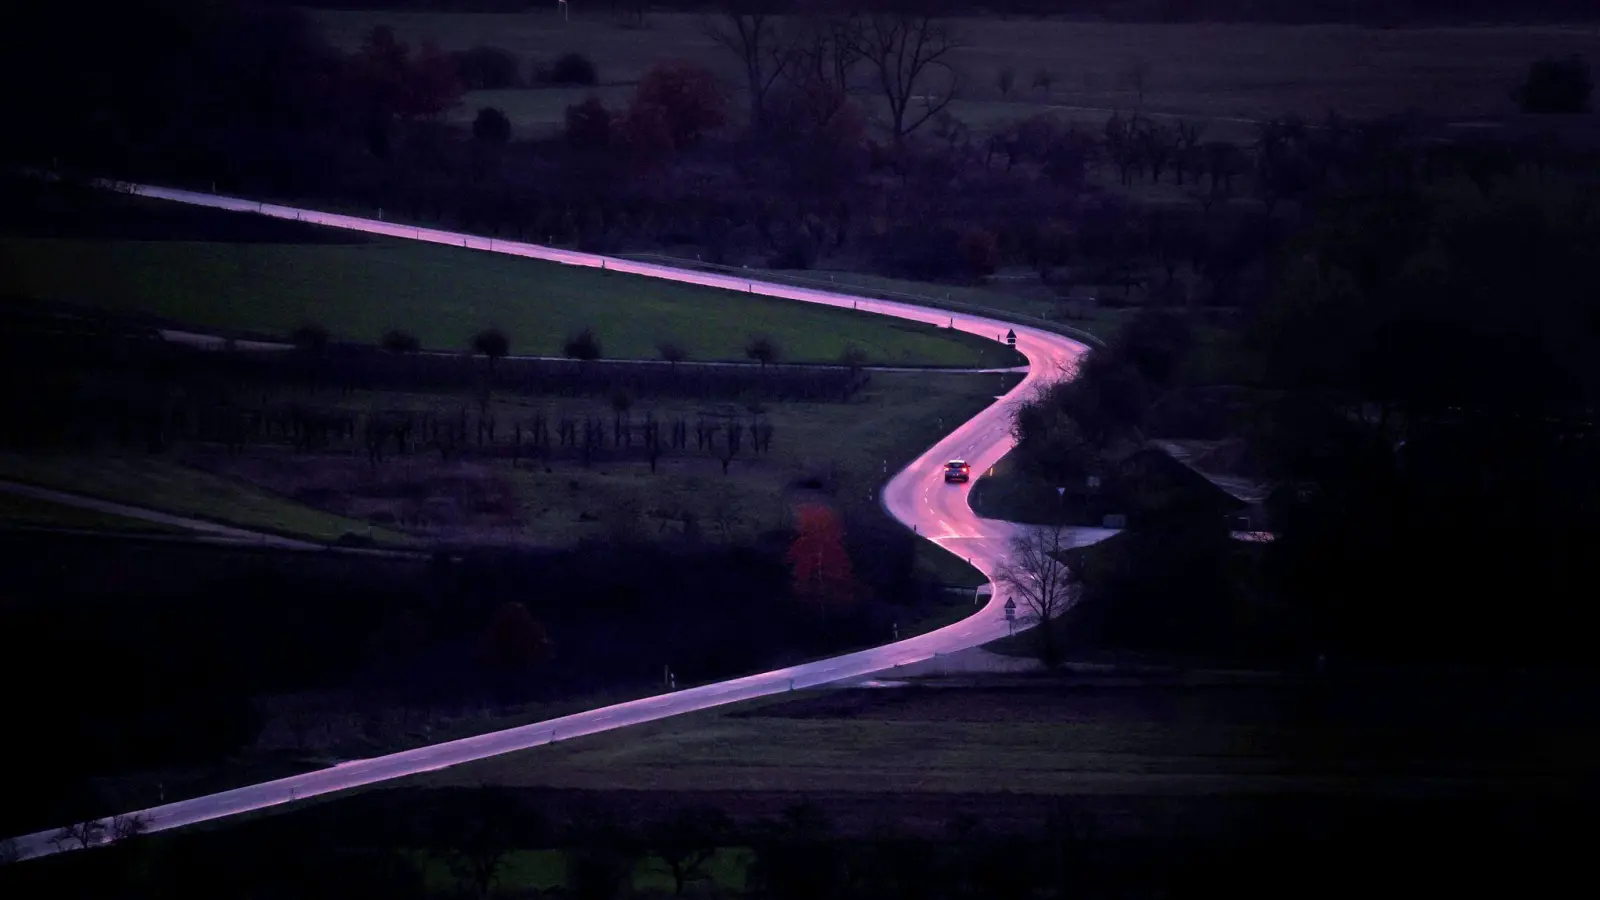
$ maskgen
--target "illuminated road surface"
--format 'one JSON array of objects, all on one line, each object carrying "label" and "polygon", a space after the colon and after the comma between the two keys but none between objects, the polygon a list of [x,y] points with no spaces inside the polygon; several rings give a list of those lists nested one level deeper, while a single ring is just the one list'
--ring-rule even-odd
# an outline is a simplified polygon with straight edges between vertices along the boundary
[{"label": "illuminated road surface", "polygon": [[[942,464],[950,458],[965,458],[979,474],[1000,459],[1013,445],[1010,429],[1012,404],[1039,386],[1071,371],[1086,347],[1064,336],[991,319],[902,303],[741,279],[727,275],[685,270],[539,246],[163,188],[124,186],[127,190],[155,198],[268,215],[328,226],[466,247],[847,308],[953,327],[994,339],[1014,328],[1018,347],[1031,363],[1022,383],[970,421],[961,424],[892,479],[884,490],[883,504],[897,520],[991,576],[998,570],[1016,526],[978,517],[967,504],[968,485],[945,485]],[[133,812],[152,830],[165,830],[441,768],[738,701],[855,678],[984,643],[1007,635],[1002,596],[996,595],[973,616],[943,628],[899,642],[820,661],[628,702],[497,732],[373,758],[346,762],[331,768]],[[22,857],[56,852],[53,829],[16,839]],[[1077,543],[1090,543],[1112,532],[1080,528]]]}]

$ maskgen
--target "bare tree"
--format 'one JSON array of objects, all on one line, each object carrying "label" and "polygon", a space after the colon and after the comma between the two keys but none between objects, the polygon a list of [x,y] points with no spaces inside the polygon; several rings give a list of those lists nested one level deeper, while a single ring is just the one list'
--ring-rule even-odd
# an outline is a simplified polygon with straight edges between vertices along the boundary
[{"label": "bare tree", "polygon": [[506,792],[486,787],[477,787],[468,795],[465,808],[454,813],[443,826],[439,844],[445,848],[444,859],[451,873],[468,889],[480,897],[490,897],[511,854],[524,838],[537,836],[544,828]]},{"label": "bare tree", "polygon": [[121,842],[135,838],[148,832],[150,823],[147,817],[137,814],[126,814],[113,817],[109,830],[110,842]]},{"label": "bare tree", "polygon": [[840,363],[850,370],[852,374],[858,373],[868,363],[868,356],[865,350],[854,344],[848,344],[840,354]]},{"label": "bare tree", "polygon": [[801,107],[806,117],[806,125],[819,130],[826,127],[848,103],[853,73],[861,60],[858,23],[846,18],[829,17],[802,20],[788,30],[786,37],[789,59],[784,71],[785,79],[804,101]]},{"label": "bare tree", "polygon": [[1149,62],[1141,57],[1132,61],[1129,65],[1126,76],[1130,88],[1134,91],[1136,100],[1136,109],[1142,112],[1151,74],[1151,66]]},{"label": "bare tree", "polygon": [[709,876],[708,865],[731,832],[732,824],[726,814],[714,807],[681,809],[671,817],[652,826],[647,831],[650,853],[661,861],[670,873],[674,883],[674,896],[682,896],[690,882],[702,880]]},{"label": "bare tree", "polygon": [[1070,529],[1062,524],[1034,527],[1013,538],[1006,563],[997,574],[996,582],[1001,592],[1011,599],[1037,624],[1038,649],[1041,660],[1047,665],[1054,665],[1058,659],[1057,636],[1048,623],[1071,607],[1079,595],[1080,581],[1063,560],[1064,553],[1071,547]]},{"label": "bare tree", "polygon": [[765,101],[768,93],[793,60],[793,56],[780,31],[782,19],[770,10],[776,4],[769,0],[725,0],[724,9],[720,14],[708,17],[701,26],[705,35],[726,49],[738,59],[744,71],[750,96],[751,125],[758,131],[763,130],[766,123]]},{"label": "bare tree", "polygon": [[[871,69],[889,106],[892,132],[897,143],[945,109],[955,97],[960,84],[959,75],[949,62],[949,56],[961,46],[954,32],[948,24],[929,15],[909,12],[882,12],[862,17],[856,37],[858,50]],[[913,101],[921,102],[916,112],[912,112]]]},{"label": "bare tree", "polygon": [[382,346],[386,351],[397,354],[408,354],[420,352],[420,341],[414,334],[401,330],[395,329],[385,333],[382,340]]},{"label": "bare tree", "polygon": [[59,849],[75,848],[86,849],[104,842],[107,831],[106,820],[90,818],[64,826],[51,837],[51,841]]}]

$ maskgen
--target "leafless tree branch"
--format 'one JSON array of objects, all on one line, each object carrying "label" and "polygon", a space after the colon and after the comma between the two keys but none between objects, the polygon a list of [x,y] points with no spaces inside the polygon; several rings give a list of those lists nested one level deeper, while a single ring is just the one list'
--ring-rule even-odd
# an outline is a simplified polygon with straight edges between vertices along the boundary
[{"label": "leafless tree branch", "polygon": [[730,0],[724,13],[707,17],[702,23],[702,33],[735,55],[744,71],[750,96],[752,126],[759,130],[764,126],[766,118],[765,97],[792,62],[793,54],[782,33],[782,18],[762,10],[765,4]]},{"label": "leafless tree branch", "polygon": [[1040,657],[1048,665],[1053,665],[1058,659],[1056,636],[1047,623],[1067,611],[1079,597],[1081,584],[1077,575],[1065,564],[1064,555],[1072,546],[1070,529],[1061,524],[1030,528],[1012,540],[1007,561],[997,574],[996,582],[1001,594],[1016,601],[1025,618],[1037,624]]},{"label": "leafless tree branch", "polygon": [[[859,54],[871,67],[890,109],[891,126],[897,143],[942,111],[955,99],[960,83],[959,74],[950,63],[949,56],[961,46],[954,32],[947,23],[928,15],[903,12],[869,14],[860,20],[856,38]],[[916,111],[912,111],[914,102],[921,102]]]}]

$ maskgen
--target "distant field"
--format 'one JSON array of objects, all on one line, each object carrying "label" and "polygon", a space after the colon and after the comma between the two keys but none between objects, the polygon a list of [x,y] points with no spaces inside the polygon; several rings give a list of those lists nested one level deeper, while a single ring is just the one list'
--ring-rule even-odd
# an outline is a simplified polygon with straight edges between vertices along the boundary
[{"label": "distant field", "polygon": [[1530,713],[1503,699],[1469,693],[1398,691],[1358,686],[1320,694],[1284,685],[1201,687],[1035,683],[984,688],[867,689],[814,692],[598,735],[433,773],[409,783],[435,786],[485,783],[587,790],[796,792],[828,797],[862,792],[1129,795],[1200,795],[1216,793],[1385,791],[1400,788],[1446,787],[1456,779],[1512,783],[1576,777],[1591,770],[1600,735],[1592,716],[1573,706]]},{"label": "distant field", "polygon": [[[1320,117],[1332,108],[1354,118],[1417,109],[1433,114],[1462,117],[1511,113],[1510,88],[1539,56],[1579,53],[1600,66],[1600,42],[1593,27],[1494,26],[1375,29],[1355,26],[1189,25],[1073,22],[1019,17],[958,20],[966,46],[953,57],[966,76],[962,98],[950,111],[974,126],[1046,110],[1095,122],[1114,109],[1214,119],[1217,135],[1247,133],[1249,121],[1291,112]],[[563,23],[553,4],[521,14],[456,14],[377,11],[319,11],[315,14],[334,43],[353,48],[374,23],[390,24],[404,40],[431,38],[448,50],[486,43],[503,47],[527,60],[578,50],[594,58],[602,83],[632,82],[659,59],[688,58],[712,65],[736,83],[737,62],[699,31],[699,16],[652,13],[645,29],[622,29],[600,12]],[[556,125],[565,106],[591,93],[583,88],[470,94],[463,106],[500,105],[524,127]],[[1015,88],[1002,96],[997,75],[1006,66],[1015,70]],[[604,86],[598,93],[611,101],[626,92]],[[1034,87],[1035,74],[1050,72],[1049,87]],[[1142,104],[1133,73],[1143,72]]]},{"label": "distant field", "polygon": [[405,543],[404,536],[360,522],[323,512],[229,479],[192,469],[169,460],[143,454],[111,455],[107,454],[25,455],[0,452],[0,478],[8,478],[112,501],[249,528],[331,542],[348,533],[371,534],[375,540],[392,543]]},{"label": "distant field", "polygon": [[786,362],[835,362],[848,344],[862,348],[872,363],[969,367],[1012,365],[1015,357],[1001,344],[962,333],[846,310],[821,307],[513,257],[390,239],[351,244],[234,243],[0,237],[0,258],[15,289],[27,297],[147,313],[194,325],[281,335],[308,321],[320,323],[337,337],[375,344],[388,329],[409,329],[430,349],[467,351],[473,334],[493,325],[507,332],[515,355],[561,355],[564,338],[584,326],[596,329],[607,358],[656,358],[659,340],[680,340],[697,360],[746,360],[743,350],[752,334],[770,334],[782,348]]},{"label": "distant field", "polygon": [[185,534],[184,529],[96,511],[0,491],[0,526],[17,526],[37,528],[54,528],[148,534]]},{"label": "distant field", "polygon": [[[646,537],[679,535],[682,515],[691,514],[706,539],[748,541],[789,522],[796,483],[818,478],[853,506],[871,506],[884,478],[1016,383],[1018,375],[880,372],[848,403],[768,403],[762,413],[776,433],[769,455],[740,454],[726,475],[711,454],[688,451],[664,455],[655,474],[643,459],[600,460],[587,467],[574,458],[515,467],[505,457],[441,461],[436,453],[418,453],[371,467],[363,455],[340,447],[324,453],[296,454],[281,446],[230,457],[217,448],[195,450],[187,458],[233,483],[251,484],[358,521],[379,515],[399,516],[421,496],[440,535],[456,540],[564,545],[612,533],[620,515],[635,519]],[[525,422],[533,415],[613,418],[607,397],[501,397],[490,408],[502,423]],[[454,411],[476,401],[464,396],[357,392],[336,402],[359,414],[380,403],[385,410]],[[981,584],[981,575],[934,545],[918,541],[918,553],[931,573],[950,584]],[[640,400],[629,412],[635,425],[647,414],[667,422],[723,406],[688,401]]]}]

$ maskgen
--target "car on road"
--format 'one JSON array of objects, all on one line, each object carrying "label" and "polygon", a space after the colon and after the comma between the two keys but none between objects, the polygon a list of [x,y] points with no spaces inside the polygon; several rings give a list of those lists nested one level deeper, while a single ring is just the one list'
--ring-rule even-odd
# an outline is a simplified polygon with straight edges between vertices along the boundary
[{"label": "car on road", "polygon": [[958,459],[948,461],[945,466],[944,479],[946,483],[964,483],[970,481],[970,466],[966,461]]}]

